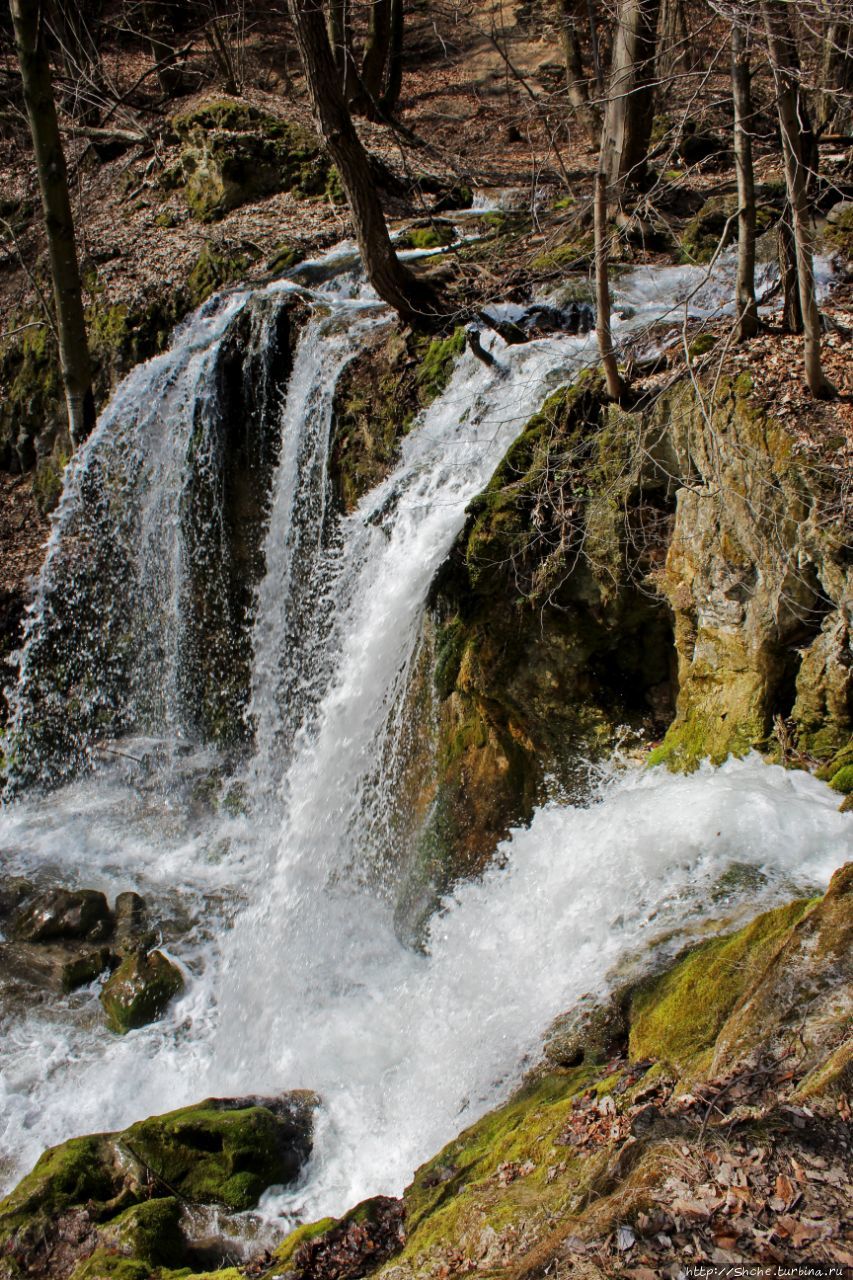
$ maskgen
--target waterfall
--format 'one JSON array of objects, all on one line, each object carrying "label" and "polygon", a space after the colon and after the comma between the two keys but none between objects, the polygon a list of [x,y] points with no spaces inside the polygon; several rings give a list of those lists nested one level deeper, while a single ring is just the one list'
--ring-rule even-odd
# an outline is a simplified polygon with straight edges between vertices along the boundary
[{"label": "waterfall", "polygon": [[[394,867],[395,743],[420,646],[428,588],[464,522],[466,506],[486,483],[520,428],[549,392],[594,358],[594,337],[556,335],[512,347],[490,334],[491,366],[463,353],[446,388],[405,435],[395,469],[347,516],[329,501],[329,454],[335,390],[342,371],[389,316],[356,280],[323,284],[290,358],[282,328],[296,285],[230,293],[206,305],[177,333],[169,351],[129,375],[69,471],[27,633],[13,729],[22,781],[69,779],[52,792],[23,792],[0,813],[0,839],[9,872],[148,897],[163,919],[184,918],[168,944],[187,975],[186,991],[162,1021],[117,1039],[102,1026],[94,986],[62,1001],[11,1008],[0,1027],[0,1176],[7,1185],[48,1145],[76,1133],[113,1128],[203,1097],[310,1087],[324,1097],[314,1156],[297,1191],[266,1197],[261,1209],[279,1224],[340,1212],[370,1193],[399,1193],[418,1163],[507,1094],[532,1060],[547,1021],[587,991],[605,990],[609,969],[660,933],[674,941],[706,911],[713,886],[733,860],[760,871],[749,883],[753,911],[802,887],[821,886],[851,852],[849,826],[823,783],[749,759],[685,778],[618,768],[604,774],[586,806],[549,804],[504,843],[495,864],[478,882],[462,885],[434,917],[424,952],[402,946],[394,930],[393,893],[371,867]],[[257,586],[235,612],[229,602],[243,566],[229,563],[222,521],[229,504],[225,441],[235,424],[263,434],[263,515],[256,537]],[[236,663],[252,673],[247,700],[229,695],[214,706],[246,731],[238,753],[205,722],[212,698]],[[222,650],[205,685],[198,640],[224,612],[246,625],[248,650]],[[244,788],[245,805],[198,807],[196,787],[210,778]],[[135,734],[121,754],[73,778],[101,739]],[[672,306],[629,279],[624,289],[643,318]]]}]

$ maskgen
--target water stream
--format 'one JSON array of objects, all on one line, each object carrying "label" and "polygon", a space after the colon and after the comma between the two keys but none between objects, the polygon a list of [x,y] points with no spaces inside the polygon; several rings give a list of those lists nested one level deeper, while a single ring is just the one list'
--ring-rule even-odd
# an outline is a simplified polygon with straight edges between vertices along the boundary
[{"label": "water stream", "polygon": [[[253,603],[252,688],[246,716],[254,731],[254,755],[236,763],[199,744],[193,698],[186,679],[186,607],[196,549],[221,545],[188,532],[188,499],[200,467],[216,477],[218,353],[247,307],[258,351],[272,350],[276,307],[288,305],[290,285],[236,292],[206,305],[176,335],[169,352],[130,374],[68,474],[28,632],[14,725],[36,759],[22,780],[92,759],[94,742],[107,730],[120,753],[46,794],[24,787],[0,814],[0,841],[6,872],[117,892],[131,887],[144,894],[167,925],[168,948],[187,973],[187,989],[161,1022],[118,1039],[103,1028],[95,986],[60,1000],[11,1009],[0,1028],[0,1183],[10,1185],[47,1145],[82,1132],[116,1127],[206,1096],[312,1088],[324,1097],[314,1155],[299,1188],[266,1197],[261,1210],[277,1222],[340,1212],[370,1193],[399,1193],[418,1164],[509,1091],[534,1057],[548,1021],[584,992],[604,989],[610,969],[659,934],[688,930],[705,914],[737,911],[737,877],[721,899],[715,887],[732,862],[745,869],[751,909],[825,882],[853,852],[849,821],[837,813],[837,797],[815,779],[748,760],[683,778],[614,765],[594,779],[586,806],[547,805],[503,846],[502,855],[480,881],[463,885],[434,918],[424,954],[401,945],[393,925],[393,893],[369,871],[395,802],[392,739],[418,650],[427,590],[463,522],[466,504],[483,487],[520,427],[548,393],[594,357],[594,336],[555,336],[514,347],[488,336],[497,364],[489,367],[464,353],[447,388],[406,435],[395,470],[345,518],[329,504],[330,432],[335,381],[386,314],[356,280],[321,285],[322,306],[302,330],[286,389],[271,382],[262,397],[280,438],[263,552],[265,571]],[[637,325],[672,306],[674,289],[693,287],[690,275],[655,283],[637,275],[623,287]],[[86,621],[73,645],[75,706],[47,673],[71,608]],[[240,804],[200,804],[198,782],[212,771],[239,791]],[[60,750],[39,737],[46,704],[64,722]],[[107,645],[109,625],[122,632],[126,648]]]}]

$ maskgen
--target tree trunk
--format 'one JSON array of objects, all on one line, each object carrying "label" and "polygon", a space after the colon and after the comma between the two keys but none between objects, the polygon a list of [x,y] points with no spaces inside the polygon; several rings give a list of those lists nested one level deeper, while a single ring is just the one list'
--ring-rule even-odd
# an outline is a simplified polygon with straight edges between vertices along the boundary
[{"label": "tree trunk", "polygon": [[48,57],[39,21],[41,0],[9,0],[21,72],[24,97],[32,138],[44,216],[55,305],[61,369],[65,391],[71,442],[76,447],[89,433],[96,421],[80,279],[66,168],[57,119]]},{"label": "tree trunk", "polygon": [[597,111],[591,104],[578,33],[579,11],[581,4],[586,8],[586,0],[557,0],[557,18],[564,57],[569,102],[586,128],[591,132],[600,130],[601,124]]},{"label": "tree trunk", "polygon": [[350,102],[357,91],[351,32],[348,13],[348,0],[329,0],[327,22],[328,35],[340,86],[346,102]]},{"label": "tree trunk", "polygon": [[155,65],[158,85],[164,97],[168,98],[180,92],[183,87],[183,72],[169,61],[176,56],[174,46],[168,38],[170,29],[162,0],[148,0],[143,6],[143,18],[148,34],[148,39]]},{"label": "tree trunk", "polygon": [[289,7],[304,70],[315,123],[338,170],[348,201],[366,275],[378,295],[410,323],[416,324],[435,317],[439,309],[432,291],[416,278],[399,260],[393,248],[366,153],[355,129],[340,86],[321,11],[314,0],[289,0]]},{"label": "tree trunk", "polygon": [[380,102],[380,111],[383,116],[390,116],[396,108],[402,88],[404,29],[404,0],[391,0],[390,39],[387,80]]},{"label": "tree trunk", "polygon": [[662,0],[659,27],[657,58],[657,78],[663,81],[677,74],[684,74],[690,70],[689,45],[689,33],[684,8],[683,0]]},{"label": "tree trunk", "polygon": [[602,147],[604,170],[610,188],[619,197],[627,187],[640,185],[644,179],[654,111],[654,66],[659,0],[619,0],[617,29],[614,36],[611,75],[604,121]]},{"label": "tree trunk", "polygon": [[594,246],[596,301],[596,333],[609,397],[618,402],[624,398],[625,386],[619,372],[612,341],[611,324],[611,305],[609,287],[606,238],[607,188],[605,173],[599,172],[595,179],[594,204]]},{"label": "tree trunk", "polygon": [[362,62],[360,90],[353,107],[370,118],[375,118],[378,113],[378,104],[383,92],[390,46],[391,0],[371,0],[370,5],[368,33]]},{"label": "tree trunk", "polygon": [[849,21],[836,20],[830,24],[826,33],[820,76],[821,91],[818,106],[818,127],[823,132],[832,127],[844,106],[848,115],[851,111],[850,96],[853,91],[853,24]]},{"label": "tree trunk", "polygon": [[763,0],[763,10],[771,63],[776,88],[777,106],[782,137],[784,167],[796,257],[799,296],[803,322],[805,375],[808,388],[816,398],[831,398],[836,391],[823,372],[821,364],[821,323],[817,304],[813,268],[812,239],[807,184],[807,171],[803,156],[802,115],[796,71],[796,55],[787,21],[787,12],[784,0]]},{"label": "tree trunk", "polygon": [[793,334],[801,334],[804,327],[799,292],[799,285],[795,244],[793,232],[790,207],[786,204],[778,225],[778,258],[783,299],[782,325],[784,330]]},{"label": "tree trunk", "polygon": [[751,98],[751,75],[743,28],[735,21],[732,31],[732,76],[734,111],[734,148],[738,193],[738,245],[736,293],[738,340],[743,341],[755,335],[758,330],[758,314],[755,293],[756,213],[751,131],[754,125]]}]

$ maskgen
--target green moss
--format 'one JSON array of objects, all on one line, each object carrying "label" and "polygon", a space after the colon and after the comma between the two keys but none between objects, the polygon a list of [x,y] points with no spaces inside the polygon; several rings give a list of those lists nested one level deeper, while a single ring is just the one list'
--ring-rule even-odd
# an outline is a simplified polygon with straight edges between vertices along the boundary
[{"label": "green moss", "polygon": [[463,327],[457,327],[449,337],[432,339],[423,354],[416,377],[419,400],[422,407],[429,405],[446,387],[450,379],[455,362],[465,347],[465,331]]},{"label": "green moss", "polygon": [[106,1135],[97,1134],[70,1140],[47,1151],[41,1156],[34,1168],[0,1204],[0,1243],[7,1241],[16,1230],[41,1221],[52,1222],[74,1205],[110,1200],[115,1192],[114,1179],[104,1157]]},{"label": "green moss", "polygon": [[704,333],[696,336],[690,343],[688,350],[688,354],[691,360],[695,359],[710,352],[718,345],[719,337],[709,333]]},{"label": "green moss", "polygon": [[273,1254],[276,1265],[284,1270],[288,1269],[298,1249],[305,1243],[324,1234],[336,1225],[338,1220],[334,1218],[328,1217],[315,1222],[303,1224],[290,1233],[275,1250]]},{"label": "green moss", "polygon": [[308,1135],[304,1132],[294,1135],[280,1119],[262,1105],[235,1109],[218,1108],[210,1102],[139,1122],[120,1137],[128,1151],[149,1166],[157,1177],[192,1202],[220,1204],[236,1212],[252,1208],[268,1186],[292,1181],[308,1151]]},{"label": "green moss", "polygon": [[[721,241],[723,249],[737,238],[737,224],[738,198],[734,195],[710,197],[684,228],[681,243],[682,261],[707,263],[711,260]],[[766,185],[758,188],[758,199],[756,211],[756,231],[759,236],[769,229],[777,219],[780,207],[780,200],[774,189]]]},{"label": "green moss", "polygon": [[455,618],[440,628],[437,638],[437,651],[434,672],[434,684],[439,697],[445,698],[451,693],[456,683],[467,638],[466,628],[459,618]]},{"label": "green moss", "polygon": [[[564,1146],[557,1157],[554,1146],[565,1126],[576,1096],[594,1080],[594,1074],[585,1068],[565,1074],[547,1076],[522,1090],[508,1103],[473,1125],[417,1171],[413,1182],[405,1193],[407,1240],[401,1261],[418,1266],[434,1251],[447,1248],[449,1242],[465,1251],[477,1245],[464,1229],[469,1217],[476,1225],[477,1236],[485,1225],[497,1230],[528,1219],[532,1211],[545,1216],[550,1207],[565,1203],[570,1190],[586,1177]],[[500,1185],[500,1167],[525,1168],[525,1173]],[[548,1165],[562,1161],[568,1166],[560,1177],[548,1177]]]},{"label": "green moss", "polygon": [[146,1262],[113,1253],[105,1249],[98,1249],[84,1262],[77,1267],[72,1274],[71,1280],[153,1280],[151,1265]]},{"label": "green moss", "polygon": [[296,123],[266,114],[244,103],[216,100],[173,119],[173,127],[185,143],[181,158],[185,197],[189,211],[200,221],[211,222],[244,203],[287,190],[299,196],[324,195],[337,200],[339,186],[315,135]]},{"label": "green moss", "polygon": [[730,936],[710,940],[696,948],[664,974],[641,987],[631,1001],[629,1047],[632,1060],[664,1060],[684,1074],[697,1071],[713,1048],[717,1035],[734,1007],[747,988],[761,973],[793,927],[811,905],[808,900],[798,900],[788,905],[763,914],[743,929]]},{"label": "green moss", "polygon": [[187,286],[192,307],[197,307],[211,295],[228,284],[244,276],[248,265],[248,259],[243,254],[231,254],[209,243],[204,246],[189,273],[187,280]]},{"label": "green moss", "polygon": [[55,452],[39,460],[36,467],[33,490],[38,509],[45,515],[54,509],[58,502],[62,492],[65,469],[70,459],[70,454],[61,445]]},{"label": "green moss", "polygon": [[421,250],[435,248],[452,244],[455,239],[455,233],[452,225],[441,223],[435,223],[429,226],[412,228],[400,239],[401,246]]},{"label": "green moss", "polygon": [[594,250],[592,234],[584,234],[568,240],[533,258],[530,265],[534,271],[551,272],[584,268],[591,262]]},{"label": "green moss", "polygon": [[821,236],[823,243],[829,250],[837,252],[847,259],[853,258],[853,203],[849,203],[840,210],[832,212],[833,221],[826,224]]},{"label": "green moss", "polygon": [[832,777],[829,785],[835,790],[845,795],[853,794],[853,764],[848,764],[838,770]]},{"label": "green moss", "polygon": [[161,1016],[173,998],[183,990],[184,980],[180,970],[159,951],[155,950],[148,955],[134,954],[125,958],[101,990],[100,997],[110,1029],[119,1034],[144,1026]]},{"label": "green moss", "polygon": [[297,264],[303,256],[299,250],[285,242],[277,246],[267,264],[267,270],[274,275],[282,274]]}]

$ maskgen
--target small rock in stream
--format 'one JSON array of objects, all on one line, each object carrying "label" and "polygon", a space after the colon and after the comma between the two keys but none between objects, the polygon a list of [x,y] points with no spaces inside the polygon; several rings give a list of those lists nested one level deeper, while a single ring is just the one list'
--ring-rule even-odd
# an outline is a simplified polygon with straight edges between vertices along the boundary
[{"label": "small rock in stream", "polygon": [[158,1019],[165,1011],[171,1000],[183,990],[184,980],[180,969],[158,949],[147,955],[142,951],[126,956],[102,990],[100,996],[109,1028],[120,1035]]}]

